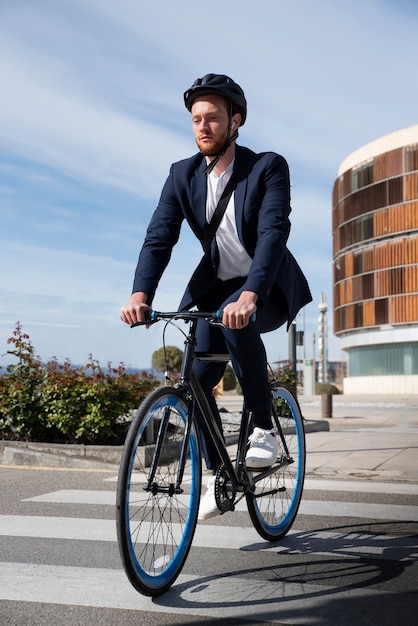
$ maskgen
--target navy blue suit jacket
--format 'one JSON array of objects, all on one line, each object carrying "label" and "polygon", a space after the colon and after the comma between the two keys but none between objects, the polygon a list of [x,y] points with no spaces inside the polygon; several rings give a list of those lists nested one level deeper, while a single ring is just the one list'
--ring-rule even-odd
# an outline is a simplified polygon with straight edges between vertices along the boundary
[{"label": "navy blue suit jacket", "polygon": [[[257,154],[246,148],[237,145],[234,166],[236,185],[234,197],[238,237],[252,260],[251,268],[241,289],[256,292],[259,298],[258,306],[268,308],[270,312],[267,331],[277,327],[287,318],[288,326],[303,306],[313,300],[306,280],[299,266],[286,246],[290,229],[290,189],[288,165],[284,158],[272,152]],[[134,281],[133,292],[142,291],[149,295],[148,304],[152,302],[159,280],[169,261],[172,249],[179,237],[182,222],[185,218],[197,238],[202,242],[206,226],[206,206],[207,180],[204,171],[206,164],[205,158],[199,153],[185,160],[173,164],[156,209],[150,221],[143,247],[140,253]],[[218,256],[216,245],[213,241],[211,253],[204,256],[188,284],[178,309],[187,309],[197,303],[216,282]]]}]

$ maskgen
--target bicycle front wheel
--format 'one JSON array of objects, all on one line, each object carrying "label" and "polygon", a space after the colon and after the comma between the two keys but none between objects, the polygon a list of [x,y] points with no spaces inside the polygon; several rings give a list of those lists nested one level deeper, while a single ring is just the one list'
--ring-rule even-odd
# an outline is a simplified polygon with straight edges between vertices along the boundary
[{"label": "bicycle front wheel", "polygon": [[171,387],[162,387],[149,394],[136,413],[127,436],[122,455],[117,490],[117,534],[121,557],[126,574],[134,587],[145,595],[156,596],[168,590],[181,571],[192,543],[196,525],[200,498],[201,476],[200,448],[198,434],[193,422],[189,423],[190,419],[188,405],[181,391]]},{"label": "bicycle front wheel", "polygon": [[297,401],[290,391],[280,383],[276,381],[271,384],[273,411],[273,421],[278,431],[279,449],[277,460],[277,464],[267,471],[253,475],[256,482],[255,492],[246,494],[248,510],[253,524],[258,533],[265,539],[272,541],[282,538],[290,529],[295,519],[298,510],[302,495],[305,472],[305,465],[306,453],[303,420]]}]

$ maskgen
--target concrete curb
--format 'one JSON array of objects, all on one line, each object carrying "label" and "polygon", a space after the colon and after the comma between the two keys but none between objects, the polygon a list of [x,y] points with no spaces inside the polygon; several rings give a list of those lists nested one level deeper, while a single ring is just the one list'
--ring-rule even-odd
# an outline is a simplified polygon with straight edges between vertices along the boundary
[{"label": "concrete curb", "polygon": [[58,444],[31,442],[0,441],[0,466],[46,467],[75,468],[111,467],[118,468],[120,461],[122,446],[106,446]]},{"label": "concrete curb", "polygon": [[[87,468],[117,469],[119,465],[123,446],[119,445],[109,446],[93,445],[53,444],[49,443],[4,441],[0,441],[0,466],[71,468],[89,469]],[[305,432],[329,431],[329,423],[325,420],[305,420]],[[238,440],[238,431],[225,433],[227,446],[237,445]]]}]

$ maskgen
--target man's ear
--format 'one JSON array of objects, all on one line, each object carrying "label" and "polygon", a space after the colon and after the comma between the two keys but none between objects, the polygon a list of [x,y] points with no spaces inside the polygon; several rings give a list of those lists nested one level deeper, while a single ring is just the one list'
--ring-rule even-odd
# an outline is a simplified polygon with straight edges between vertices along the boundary
[{"label": "man's ear", "polygon": [[241,114],[239,113],[237,113],[232,117],[231,130],[236,129],[240,126],[241,122]]}]

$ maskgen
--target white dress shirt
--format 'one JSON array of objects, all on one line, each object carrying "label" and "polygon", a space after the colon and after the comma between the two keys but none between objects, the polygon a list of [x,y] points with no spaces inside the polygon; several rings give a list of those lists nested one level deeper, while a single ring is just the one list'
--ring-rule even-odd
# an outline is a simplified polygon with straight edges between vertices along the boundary
[{"label": "white dress shirt", "polygon": [[[241,276],[247,276],[251,265],[252,260],[240,242],[237,231],[235,213],[234,193],[232,193],[225,212],[216,232],[216,242],[218,247],[220,259],[217,276],[222,280],[226,280]],[[226,170],[219,176],[212,170],[207,177],[207,187],[206,220],[209,223],[221,196],[232,174],[234,162],[234,159],[228,166]]]}]

